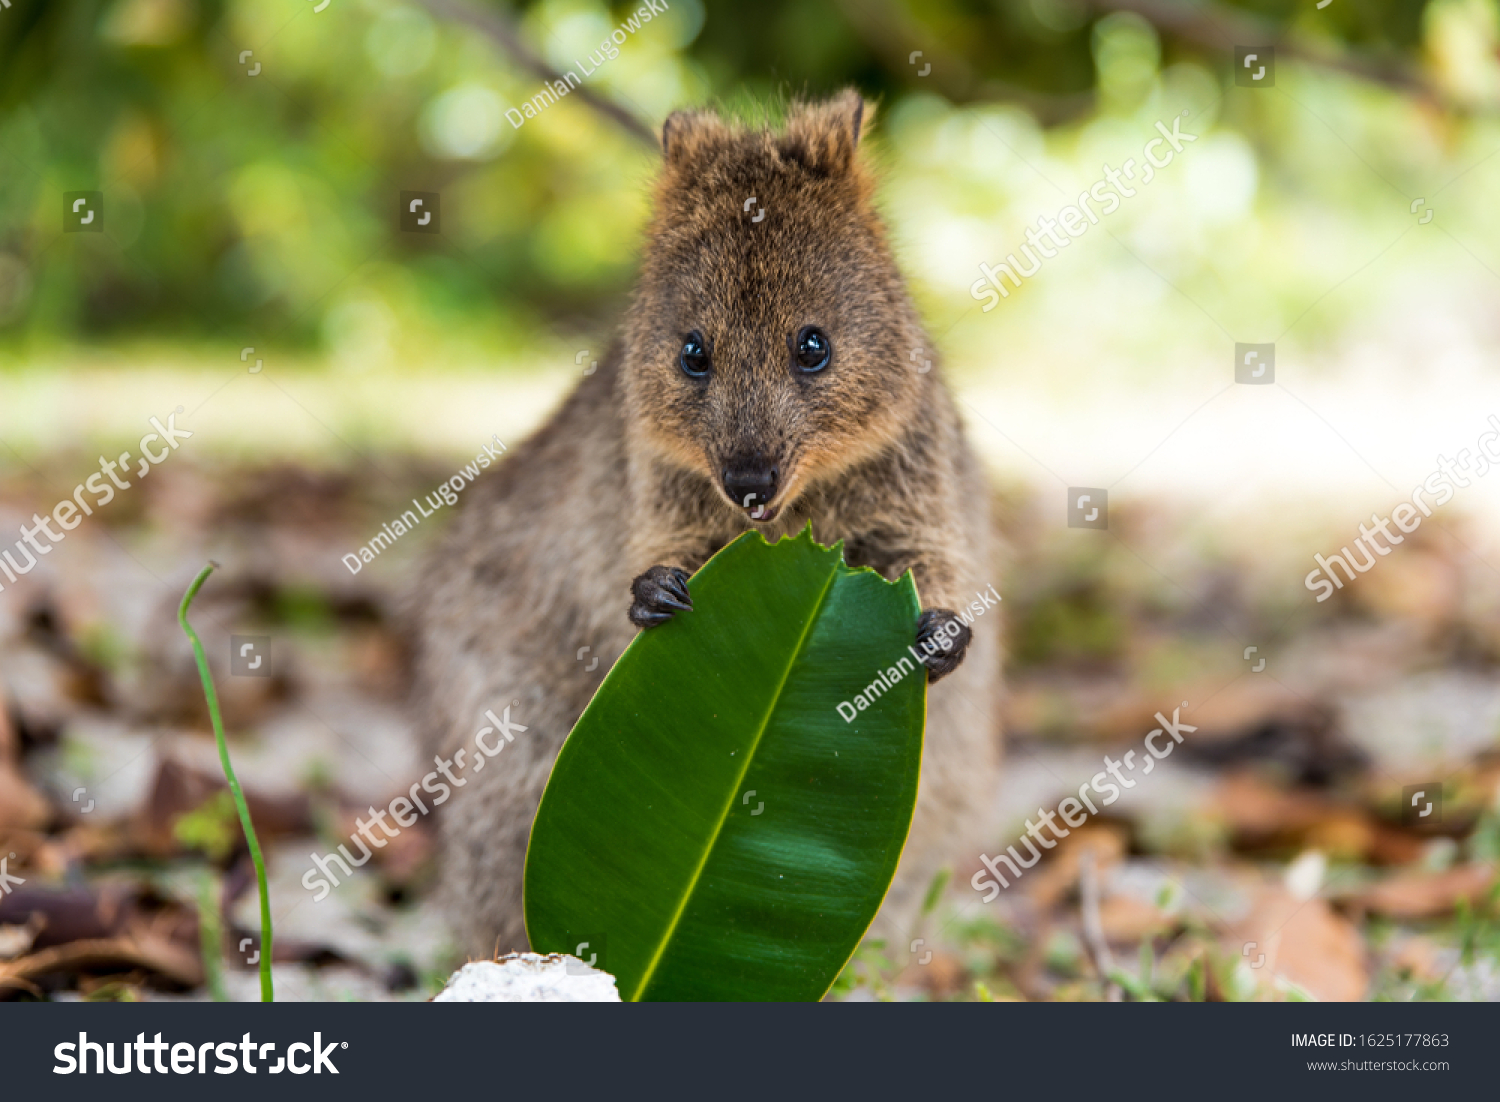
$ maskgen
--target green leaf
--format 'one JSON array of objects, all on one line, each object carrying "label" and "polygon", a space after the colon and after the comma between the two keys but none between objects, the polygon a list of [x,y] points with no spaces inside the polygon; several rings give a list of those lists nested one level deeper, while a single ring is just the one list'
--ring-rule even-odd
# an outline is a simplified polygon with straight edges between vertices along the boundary
[{"label": "green leaf", "polygon": [[952,871],[949,867],[945,866],[938,870],[931,881],[921,906],[921,914],[925,916],[931,914],[937,906],[951,876]]},{"label": "green leaf", "polygon": [[[637,636],[608,675],[561,749],[535,819],[526,861],[524,899],[528,937],[536,951],[573,953],[612,973],[625,1000],[813,1000],[822,997],[854,952],[886,894],[909,829],[917,790],[925,712],[926,673],[909,651],[921,607],[909,573],[895,583],[843,563],[840,548],[816,545],[809,531],[771,546],[751,532],[724,548],[688,582],[695,609]],[[900,677],[848,723],[836,709],[903,660]]]},{"label": "green leaf", "polygon": [[199,850],[214,860],[221,861],[234,849],[237,828],[236,809],[231,793],[227,790],[218,790],[195,809],[178,815],[172,823],[173,838],[186,848]]}]

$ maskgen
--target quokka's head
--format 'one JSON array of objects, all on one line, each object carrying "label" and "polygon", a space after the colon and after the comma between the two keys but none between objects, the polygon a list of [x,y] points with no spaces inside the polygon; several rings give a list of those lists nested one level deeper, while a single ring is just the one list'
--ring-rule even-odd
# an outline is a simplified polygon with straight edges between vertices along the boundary
[{"label": "quokka's head", "polygon": [[628,431],[650,446],[653,462],[706,477],[726,506],[767,524],[811,485],[835,477],[894,442],[922,396],[930,356],[872,203],[873,182],[857,148],[873,112],[855,91],[847,91],[822,103],[795,106],[780,131],[745,128],[707,111],[675,112],[662,127],[663,165],[635,303],[625,327],[624,392]]}]

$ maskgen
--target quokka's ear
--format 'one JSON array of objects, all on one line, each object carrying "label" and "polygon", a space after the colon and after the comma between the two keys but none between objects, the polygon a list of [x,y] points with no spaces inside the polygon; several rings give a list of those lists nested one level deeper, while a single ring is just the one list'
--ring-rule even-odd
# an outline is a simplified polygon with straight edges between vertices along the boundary
[{"label": "quokka's ear", "polygon": [[713,111],[699,108],[674,111],[663,123],[661,135],[663,158],[666,164],[674,166],[691,162],[711,147],[721,142],[727,133],[725,125]]},{"label": "quokka's ear", "polygon": [[823,102],[799,106],[789,118],[780,146],[783,155],[802,164],[810,170],[829,175],[847,172],[854,166],[859,138],[873,117],[874,109],[854,88],[848,88]]}]

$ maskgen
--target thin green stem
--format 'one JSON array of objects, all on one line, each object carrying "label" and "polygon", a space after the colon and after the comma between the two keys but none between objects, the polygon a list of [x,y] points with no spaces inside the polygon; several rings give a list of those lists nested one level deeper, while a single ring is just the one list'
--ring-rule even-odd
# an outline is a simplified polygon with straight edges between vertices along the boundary
[{"label": "thin green stem", "polygon": [[261,936],[259,969],[260,974],[261,1002],[274,1002],[271,969],[272,943],[272,924],[264,859],[242,790],[231,763],[216,691],[202,643],[186,618],[189,606],[203,584],[218,564],[210,561],[194,580],[186,592],[179,608],[178,619],[193,648],[209,711],[223,772],[236,807],[256,873],[260,908]]},{"label": "thin green stem", "polygon": [[206,982],[213,1000],[217,1002],[229,1001],[224,985],[221,960],[223,951],[220,913],[216,893],[215,879],[211,872],[205,871],[200,875],[198,906],[200,930],[200,946],[204,967]]}]

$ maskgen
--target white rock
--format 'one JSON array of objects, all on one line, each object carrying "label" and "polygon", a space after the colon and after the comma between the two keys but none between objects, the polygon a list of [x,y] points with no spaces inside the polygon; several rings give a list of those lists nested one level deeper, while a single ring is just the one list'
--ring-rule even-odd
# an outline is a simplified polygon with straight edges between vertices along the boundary
[{"label": "white rock", "polygon": [[1292,895],[1301,900],[1307,900],[1313,898],[1322,886],[1327,866],[1327,858],[1318,850],[1309,850],[1301,853],[1288,867],[1284,875],[1284,882],[1287,889]]},{"label": "white rock", "polygon": [[513,1002],[620,1001],[613,975],[593,968],[574,957],[561,954],[512,953],[496,961],[470,962],[451,976],[446,986],[432,1001],[475,1002]]}]

